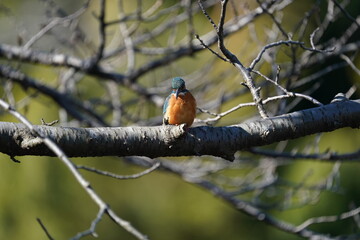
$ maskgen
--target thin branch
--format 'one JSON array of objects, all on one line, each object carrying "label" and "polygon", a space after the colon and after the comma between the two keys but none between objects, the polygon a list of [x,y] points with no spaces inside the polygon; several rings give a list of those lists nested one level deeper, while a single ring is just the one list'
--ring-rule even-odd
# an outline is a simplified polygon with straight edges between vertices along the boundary
[{"label": "thin branch", "polygon": [[[154,60],[141,66],[129,75],[121,74],[116,72],[112,72],[102,66],[95,67],[92,63],[93,58],[82,60],[76,57],[64,54],[41,52],[29,49],[25,51],[19,47],[2,44],[0,46],[0,55],[10,59],[16,59],[24,62],[39,63],[54,66],[61,66],[70,67],[90,75],[99,77],[102,79],[109,79],[130,89],[150,100],[157,106],[162,106],[164,100],[157,95],[148,93],[145,88],[136,83],[136,79],[149,72],[157,68],[164,66],[185,56],[193,55],[195,53],[204,49],[202,45],[193,43],[191,49],[189,49],[189,44],[187,40],[185,43],[173,49],[172,52],[165,54],[162,58]],[[170,21],[166,21],[154,29],[149,33],[142,34],[132,40],[135,47],[157,36],[167,30],[186,20],[189,13],[184,13],[177,16]],[[224,28],[224,37],[228,36],[236,32],[258,17],[262,15],[263,11],[259,7],[241,18],[232,19]],[[210,32],[201,37],[208,46],[217,42],[217,33]],[[123,52],[126,48],[121,48],[104,54],[103,59],[107,59]],[[202,4],[206,7],[212,6],[218,1],[214,0],[208,0]],[[201,8],[194,6],[192,8],[194,14]],[[286,5],[280,5],[278,9],[283,9]],[[270,6],[274,3],[271,3],[267,6]]]},{"label": "thin branch", "polygon": [[[120,22],[119,25],[120,32],[122,36],[126,50],[127,58],[127,74],[131,73],[134,71],[135,67],[135,52],[133,40],[132,41],[131,35],[126,22]],[[120,17],[124,16],[123,2],[121,1],[119,1],[119,15]]]},{"label": "thin branch", "polygon": [[139,178],[145,175],[150,173],[160,167],[160,162],[156,162],[149,168],[139,173],[130,175],[120,175],[105,171],[99,170],[95,168],[80,165],[76,166],[78,169],[82,169],[85,170],[109,177],[110,177],[121,180],[134,179]]},{"label": "thin branch", "polygon": [[[182,176],[185,181],[195,184],[207,190],[216,196],[224,200],[232,205],[240,211],[256,219],[256,220],[264,222],[277,228],[283,231],[291,233],[305,238],[329,240],[334,238],[326,234],[321,233],[308,229],[307,227],[312,224],[318,222],[333,222],[341,219],[345,219],[356,216],[360,210],[359,208],[343,213],[339,217],[333,218],[332,216],[322,219],[322,217],[310,219],[303,224],[299,226],[294,225],[290,223],[282,221],[269,213],[259,208],[252,203],[242,200],[237,197],[237,192],[235,195],[210,181],[202,179],[202,175],[198,176],[197,175],[193,176],[184,169],[192,169],[190,168],[179,168],[175,162],[163,161],[162,165],[164,169],[172,172],[177,175]],[[309,186],[309,188],[313,188],[318,191],[328,187],[328,182],[333,182],[337,175],[339,170],[340,164],[335,164],[331,172],[324,183],[318,186]],[[267,179],[264,183],[259,185],[260,188],[252,188],[258,191],[263,187],[263,184],[272,184],[273,179]],[[294,185],[295,191],[304,187],[304,181],[300,181],[300,184]],[[221,184],[225,185],[224,179],[222,179]],[[244,185],[237,182],[236,186]],[[263,167],[269,169],[268,165]],[[259,177],[256,173],[254,177]],[[309,225],[304,225],[309,223]]]},{"label": "thin branch", "polygon": [[202,0],[198,0],[198,5],[199,5],[202,12],[206,17],[212,25],[215,30],[218,31],[218,27],[211,17],[210,17],[205,8],[203,5]]},{"label": "thin branch", "polygon": [[[285,88],[280,85],[277,80],[273,80],[262,74],[261,72],[252,70],[254,71],[251,71],[261,76],[265,79],[273,84],[283,92],[289,97],[300,97],[305,99],[311,102],[316,105],[320,106],[324,105],[323,104],[314,98],[311,97],[311,96],[299,93],[297,93],[289,91]],[[273,97],[279,99],[284,97],[284,95],[278,95]],[[263,100],[263,103],[266,104],[269,99],[273,100],[274,99],[269,97],[268,99]]]},{"label": "thin branch", "polygon": [[209,111],[205,110],[202,109],[201,111],[205,113],[207,113],[216,117],[213,118],[210,118],[202,120],[199,120],[196,122],[205,123],[209,125],[215,124],[213,123],[217,121],[218,121],[225,116],[238,110],[244,107],[255,106],[257,105],[253,102],[248,102],[250,103],[241,103],[233,107],[228,110],[218,114],[214,113],[210,113]]},{"label": "thin branch", "polygon": [[193,48],[193,37],[195,32],[194,25],[193,16],[192,12],[193,12],[192,8],[193,4],[192,5],[192,0],[185,0],[184,6],[184,10],[187,12],[188,16],[187,33],[188,31],[188,48],[191,49]]},{"label": "thin branch", "polygon": [[[289,98],[299,97],[307,100],[315,105],[322,106],[323,104],[317,100],[308,95],[300,93],[297,93],[289,91],[280,85],[277,80],[273,80],[262,74],[261,72],[252,70],[254,71],[251,71],[261,76],[268,81],[272,83],[285,93],[285,95],[278,95],[261,100],[263,101],[261,102],[265,105],[273,101]],[[255,106],[257,105],[253,102],[248,102],[250,103],[241,103],[233,107],[228,110],[221,113],[213,113],[201,108],[197,108],[202,112],[216,117],[201,120],[197,120],[197,122],[206,124],[211,125],[222,118],[223,117],[241,108],[251,106]],[[277,79],[279,74],[279,70],[278,69],[277,77]]]},{"label": "thin branch", "polygon": [[310,42],[312,49],[316,49],[314,42],[314,38],[316,33],[318,32],[320,28],[319,27],[315,29],[310,35]]},{"label": "thin branch", "polygon": [[267,223],[281,230],[286,232],[293,233],[302,237],[318,237],[322,239],[331,239],[324,235],[313,231],[306,228],[299,230],[293,225],[282,221],[278,219],[256,207],[251,204],[236,198],[229,194],[221,188],[215,185],[209,181],[197,179],[186,179],[187,181],[197,185],[211,192],[216,196],[224,200],[232,205],[237,209],[242,212],[258,220],[259,221]]},{"label": "thin branch", "polygon": [[38,141],[44,143],[63,163],[69,170],[76,179],[81,186],[98,206],[101,210],[105,209],[108,214],[110,210],[111,212],[109,215],[111,219],[115,220],[119,225],[139,239],[147,239],[147,237],[141,233],[136,229],[128,222],[118,217],[107,205],[100,197],[91,186],[89,182],[84,178],[76,168],[74,164],[66,155],[63,151],[53,140],[46,136],[35,128],[25,117],[15,110],[9,105],[7,103],[0,99],[0,106],[6,110],[24,124],[31,132],[33,134],[39,139]]},{"label": "thin branch", "polygon": [[28,49],[37,41],[56,26],[71,21],[80,17],[87,9],[89,5],[90,1],[91,0],[88,0],[81,8],[74,13],[70,15],[60,18],[55,18],[53,19],[46,25],[36,34],[25,44],[23,45],[23,49],[26,50]]},{"label": "thin branch", "polygon": [[[139,13],[137,10],[135,13],[131,13],[120,18],[115,20],[108,21],[106,25],[112,25],[117,24],[122,22],[133,21],[150,22],[155,21],[164,16],[171,13],[177,11],[180,7],[181,9],[181,3],[176,3],[164,9],[160,9],[159,11],[156,11],[157,10],[162,6],[163,2],[163,0],[157,0],[146,12],[142,13],[143,12]],[[152,15],[155,13],[156,12],[156,15]]]},{"label": "thin branch", "polygon": [[51,122],[48,123],[46,122],[45,121],[42,117],[41,119],[41,123],[44,125],[48,126],[52,126],[57,123],[59,122],[59,120],[55,120]]},{"label": "thin branch", "polygon": [[265,13],[269,15],[277,27],[285,38],[288,39],[290,38],[289,34],[287,33],[281,25],[281,24],[276,18],[273,13],[270,13],[267,8],[262,5],[264,4],[259,1],[261,0],[257,0],[258,5],[260,6]]},{"label": "thin branch", "polygon": [[48,239],[50,240],[54,240],[54,239],[50,234],[46,227],[45,226],[42,222],[40,218],[36,218],[37,221],[40,225],[42,229],[45,233]]},{"label": "thin branch", "polygon": [[360,24],[357,19],[356,19],[350,15],[350,13],[345,10],[336,0],[331,0],[340,10],[344,15],[358,26],[358,28],[360,28]]},{"label": "thin branch", "polygon": [[92,64],[97,65],[99,61],[103,58],[106,40],[106,35],[105,28],[106,30],[105,16],[106,0],[101,0],[99,4],[100,4],[100,14],[98,18],[99,24],[99,44],[96,55],[95,56],[93,59]]},{"label": "thin branch", "polygon": [[75,118],[88,124],[92,126],[107,126],[103,119],[96,113],[94,111],[92,107],[87,106],[83,103],[72,98],[66,93],[62,93],[40,82],[35,79],[29,77],[20,71],[12,68],[11,66],[5,65],[0,65],[0,77],[6,78],[19,84],[25,88],[32,88],[40,92],[54,100],[57,104],[63,108],[70,114]]},{"label": "thin branch", "polygon": [[292,89],[294,89],[306,85],[304,84],[314,83],[314,82],[327,74],[328,74],[341,68],[343,68],[347,66],[348,65],[344,62],[340,62],[342,63],[338,63],[330,65],[312,74],[300,79],[295,82],[292,83],[289,88]]},{"label": "thin branch", "polygon": [[346,61],[347,63],[355,72],[357,74],[360,76],[360,69],[356,67],[354,63],[353,63],[349,57],[344,54],[342,54],[341,53],[340,58]]},{"label": "thin branch", "polygon": [[325,53],[334,51],[334,47],[333,49],[320,50],[315,48],[309,48],[304,46],[304,42],[295,41],[291,40],[286,41],[282,40],[280,40],[280,41],[268,44],[262,48],[262,50],[258,53],[257,57],[253,60],[249,67],[249,70],[253,70],[256,64],[259,62],[266,50],[277,46],[284,45],[298,45],[302,48],[309,51],[316,52]]},{"label": "thin branch", "polygon": [[218,53],[213,50],[207,45],[202,41],[198,34],[195,35],[195,36],[199,41],[202,46],[207,49],[216,56],[222,60],[226,62],[229,62],[229,60],[219,55]]},{"label": "thin branch", "polygon": [[329,151],[321,153],[316,153],[310,154],[302,153],[280,152],[279,152],[268,150],[257,148],[251,148],[246,151],[252,152],[250,153],[266,156],[275,158],[294,159],[303,159],[307,160],[326,161],[359,161],[360,157],[360,149],[353,152],[339,154],[335,152]]},{"label": "thin branch", "polygon": [[306,47],[305,45],[300,45],[300,47],[311,52],[326,53],[334,52],[336,48],[337,47],[335,47],[328,49],[318,49]]},{"label": "thin branch", "polygon": [[[219,23],[217,27],[214,27],[216,31],[218,38],[218,46],[220,50],[230,62],[240,71],[242,75],[245,80],[246,85],[249,89],[252,95],[258,109],[259,113],[262,118],[268,118],[267,114],[262,103],[262,99],[260,97],[259,91],[260,89],[255,87],[253,80],[248,69],[246,69],[236,56],[227,49],[224,44],[224,28],[226,12],[226,7],[229,0],[221,0],[221,11]],[[202,8],[205,15],[207,14],[204,8]],[[198,0],[198,2],[201,7],[202,2]]]},{"label": "thin branch", "polygon": [[15,163],[21,163],[21,161],[17,160],[15,157],[15,156],[10,155],[10,159]]},{"label": "thin branch", "polygon": [[[161,24],[156,27],[149,32],[144,33],[137,37],[133,39],[134,45],[136,47],[144,43],[153,39],[162,34],[166,31],[174,28],[179,24],[185,21],[187,21],[188,17],[188,13],[185,12],[171,18],[169,21],[165,21]],[[110,58],[120,54],[127,49],[123,46],[119,48],[109,52],[104,55],[104,58]],[[204,6],[209,7],[214,5],[219,1],[217,0],[207,0],[204,4]],[[193,7],[192,9],[194,15],[198,10],[199,12],[199,7]],[[181,6],[180,2],[173,11],[170,12],[175,11]],[[185,44],[188,48],[188,44],[187,40]],[[251,18],[253,18],[257,17],[257,15],[255,16],[251,16]],[[234,31],[229,31],[230,35]],[[238,27],[240,26],[236,26],[236,28]]]},{"label": "thin branch", "polygon": [[359,207],[346,212],[339,214],[341,215],[324,216],[312,218],[309,219],[304,222],[296,227],[296,232],[302,231],[311,225],[319,223],[324,223],[335,222],[341,220],[347,219],[355,216],[359,214],[360,212],[360,207]]},{"label": "thin branch", "polygon": [[98,235],[96,232],[96,227],[98,224],[102,219],[104,214],[105,214],[107,210],[106,206],[105,208],[100,208],[98,213],[95,219],[93,220],[89,229],[85,231],[79,233],[70,240],[78,240],[82,238],[90,235],[94,237],[98,237]]}]

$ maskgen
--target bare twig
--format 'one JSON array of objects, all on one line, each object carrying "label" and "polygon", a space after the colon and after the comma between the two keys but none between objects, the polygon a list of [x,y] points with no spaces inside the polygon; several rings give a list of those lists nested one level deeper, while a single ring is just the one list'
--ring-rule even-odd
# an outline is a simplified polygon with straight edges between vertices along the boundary
[{"label": "bare twig", "polygon": [[268,150],[256,148],[249,148],[248,151],[255,154],[271,157],[275,158],[294,159],[301,159],[312,160],[323,161],[321,160],[327,161],[331,160],[332,161],[358,161],[360,158],[360,149],[353,152],[339,154],[335,152],[329,151],[321,153],[316,153],[310,154],[294,152],[295,153],[287,152],[279,152]]},{"label": "bare twig", "polygon": [[74,13],[70,15],[60,18],[55,18],[52,20],[45,26],[36,34],[26,43],[24,44],[23,49],[25,50],[29,49],[32,45],[42,37],[48,32],[56,26],[67,22],[72,21],[82,15],[87,9],[89,5],[90,1],[91,0],[88,0],[81,8]]},{"label": "bare twig", "polygon": [[356,67],[349,57],[344,54],[341,54],[340,57],[342,59],[347,62],[347,63],[355,72],[357,74],[360,76],[360,69]]},{"label": "bare twig", "polygon": [[66,93],[61,93],[55,89],[52,88],[29,77],[23,73],[7,65],[0,65],[0,76],[11,80],[18,83],[25,88],[33,88],[51,98],[62,107],[70,114],[74,117],[89,124],[93,126],[105,126],[107,125],[101,117],[90,107],[81,102],[77,101],[73,98],[69,97]]},{"label": "bare twig", "polygon": [[322,223],[335,222],[339,220],[342,220],[350,218],[355,216],[359,214],[360,212],[360,207],[359,207],[346,212],[339,214],[341,215],[324,216],[312,218],[309,219],[304,222],[296,227],[296,232],[299,232],[305,229],[311,225],[318,223]]},{"label": "bare twig", "polygon": [[335,0],[331,0],[340,10],[346,17],[352,21],[360,28],[360,22],[359,24],[358,20],[351,16],[351,14],[347,11]]},{"label": "bare twig", "polygon": [[[258,208],[247,202],[234,197],[226,191],[218,186],[209,181],[204,180],[197,178],[186,178],[186,181],[197,185],[211,192],[216,196],[224,200],[232,205],[237,209],[258,220],[269,224],[283,231],[293,233],[303,237],[325,237],[321,239],[329,239],[323,235],[313,231],[306,228],[299,230],[293,225],[282,221],[274,217]],[[179,175],[185,174],[180,170],[170,164],[166,164],[164,167]]]},{"label": "bare twig", "polygon": [[[245,68],[238,58],[227,49],[224,44],[224,28],[226,12],[226,7],[229,0],[222,0],[221,3],[221,11],[220,18],[218,26],[214,25],[212,20],[210,21],[215,29],[218,37],[218,46],[221,51],[230,62],[240,71],[242,75],[245,80],[246,85],[249,89],[253,97],[260,114],[263,119],[268,117],[262,103],[262,99],[260,97],[259,91],[260,89],[255,87],[254,83],[249,71]],[[205,16],[208,15],[203,7],[202,9]],[[198,2],[201,7],[202,3],[200,0]],[[212,19],[209,16],[208,19]]]},{"label": "bare twig", "polygon": [[198,4],[203,13],[212,25],[215,30],[218,31],[218,27],[211,17],[210,17],[205,8],[203,5],[202,0],[198,0]]},{"label": "bare twig", "polygon": [[89,229],[85,231],[79,233],[70,240],[78,240],[89,235],[93,236],[94,237],[98,237],[97,233],[95,232],[97,224],[102,220],[104,214],[106,214],[107,209],[106,207],[104,208],[100,208],[98,213],[95,219],[93,220]]},{"label": "bare twig", "polygon": [[[284,93],[285,93],[287,97],[300,97],[305,99],[311,102],[316,105],[320,106],[323,105],[323,104],[319,102],[319,101],[312,97],[311,96],[299,93],[297,93],[289,91],[280,85],[277,80],[273,80],[262,74],[261,72],[257,71],[251,71],[261,76],[265,79],[273,84],[278,88]],[[284,95],[277,95],[279,96],[274,96],[274,98],[269,98],[264,100],[263,103],[265,104],[269,101],[273,101],[275,97],[276,98],[279,99],[285,97]],[[270,99],[272,100],[269,100]]]},{"label": "bare twig", "polygon": [[343,62],[342,63],[338,63],[330,65],[312,74],[300,79],[292,84],[290,85],[290,89],[298,88],[299,87],[309,83],[314,82],[323,76],[337,70],[347,66],[347,64]]},{"label": "bare twig", "polygon": [[185,0],[184,2],[184,6],[183,6],[188,15],[188,22],[187,26],[188,38],[188,45],[189,49],[192,49],[193,47],[193,37],[195,32],[194,25],[193,17],[192,2],[191,0]]},{"label": "bare twig", "polygon": [[218,114],[207,112],[209,111],[203,110],[201,111],[208,113],[212,115],[213,115],[217,116],[213,118],[210,118],[202,120],[198,120],[198,122],[203,123],[209,124],[211,125],[218,121],[223,117],[240,109],[244,107],[252,106],[256,106],[257,105],[253,102],[248,102],[250,103],[241,103],[233,107],[228,110]]},{"label": "bare twig", "polygon": [[250,70],[253,70],[255,66],[260,60],[265,51],[270,48],[282,45],[298,45],[303,49],[315,52],[325,53],[334,51],[334,47],[333,49],[320,50],[313,47],[311,48],[305,47],[304,43],[303,42],[295,41],[290,40],[286,41],[281,40],[281,41],[276,42],[268,44],[262,48],[258,55],[252,62],[249,67]]},{"label": "bare twig", "polygon": [[[0,99],[0,106],[6,110],[24,124],[34,134],[41,139],[41,140],[64,164],[69,170],[78,182],[91,198],[99,207],[100,211],[98,216],[103,215],[103,211],[107,212],[111,219],[115,221],[122,227],[130,233],[139,239],[147,239],[147,237],[141,233],[136,229],[128,222],[118,217],[107,205],[95,191],[91,186],[89,182],[81,175],[74,164],[58,146],[49,138],[44,136],[34,128],[34,126],[22,115],[9,106],[7,103]],[[95,223],[99,221],[97,216]]]},{"label": "bare twig", "polygon": [[105,171],[98,170],[98,169],[86,166],[80,166],[82,165],[75,166],[79,169],[88,170],[86,171],[94,172],[94,173],[110,177],[121,180],[130,179],[134,179],[139,178],[145,175],[150,173],[160,167],[160,162],[157,162],[153,164],[153,166],[139,173],[130,175],[120,175]]},{"label": "bare twig", "polygon": [[259,1],[261,0],[257,0],[258,5],[261,7],[264,12],[270,16],[274,23],[280,31],[281,33],[285,38],[291,40],[289,39],[290,37],[288,33],[287,33],[281,25],[281,24],[276,18],[273,13],[270,13],[267,8],[267,7],[262,5],[264,4]]},{"label": "bare twig", "polygon": [[315,29],[310,35],[310,42],[312,49],[316,49],[314,42],[314,38],[315,34],[319,31],[320,28],[319,27]]},{"label": "bare twig", "polygon": [[229,62],[229,60],[221,56],[216,52],[213,50],[207,45],[202,41],[198,34],[195,35],[196,39],[198,39],[202,46],[207,49],[211,52],[216,56],[222,60],[226,62]]},{"label": "bare twig", "polygon": [[17,160],[15,157],[15,156],[10,155],[10,159],[14,162],[17,163],[21,163],[21,161]]},{"label": "bare twig", "polygon": [[294,41],[290,40],[286,41],[281,40],[281,41],[276,42],[268,44],[262,48],[262,50],[258,53],[257,57],[253,60],[249,67],[249,70],[253,70],[256,64],[259,62],[266,50],[276,46],[284,45],[288,45],[287,46],[291,44],[300,45],[304,45],[304,43],[302,42]]},{"label": "bare twig", "polygon": [[35,219],[37,220],[37,221],[40,225],[42,229],[45,233],[46,235],[49,240],[54,240],[54,238],[52,237],[47,229],[43,223],[40,218]]},{"label": "bare twig", "polygon": [[49,123],[45,122],[45,121],[42,117],[41,120],[42,125],[48,126],[52,126],[60,121],[57,120],[53,120],[53,121]]},{"label": "bare twig", "polygon": [[99,44],[96,55],[94,56],[92,64],[95,65],[99,64],[98,63],[103,57],[105,47],[106,39],[106,34],[105,30],[106,30],[105,16],[106,0],[101,0],[99,4],[100,4],[100,14],[98,18],[99,24],[100,25],[99,30]]},{"label": "bare twig", "polygon": [[[135,51],[134,44],[132,39],[126,22],[120,22],[119,25],[120,31],[124,40],[124,44],[126,49],[127,59],[127,73],[130,73],[134,71],[135,65]],[[119,14],[120,18],[124,16],[124,10],[122,4],[124,3],[121,1],[119,1],[119,10],[120,8]]]}]

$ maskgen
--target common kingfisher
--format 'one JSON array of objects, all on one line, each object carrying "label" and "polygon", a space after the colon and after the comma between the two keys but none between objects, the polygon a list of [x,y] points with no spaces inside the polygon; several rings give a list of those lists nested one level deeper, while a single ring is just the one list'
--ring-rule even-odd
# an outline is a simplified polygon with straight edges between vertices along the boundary
[{"label": "common kingfisher", "polygon": [[191,126],[194,120],[196,113],[196,101],[192,94],[186,89],[185,82],[182,78],[178,77],[172,78],[172,90],[171,94],[167,97],[163,106],[163,115],[164,113],[163,122],[164,124],[177,125],[185,124],[187,128]]}]

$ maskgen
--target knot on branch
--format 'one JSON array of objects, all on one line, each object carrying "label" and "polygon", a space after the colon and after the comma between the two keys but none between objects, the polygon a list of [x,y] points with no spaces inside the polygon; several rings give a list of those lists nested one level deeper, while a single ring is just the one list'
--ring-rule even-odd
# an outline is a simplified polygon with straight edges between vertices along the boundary
[{"label": "knot on branch", "polygon": [[186,128],[185,124],[183,124],[178,126],[168,125],[163,125],[164,131],[164,140],[165,144],[170,145],[171,145],[177,140],[186,134],[188,130],[188,128]]},{"label": "knot on branch", "polygon": [[21,148],[26,149],[30,149],[40,145],[43,143],[43,140],[39,137],[32,133],[30,130],[26,129],[18,129],[14,134],[14,139],[15,141]]}]

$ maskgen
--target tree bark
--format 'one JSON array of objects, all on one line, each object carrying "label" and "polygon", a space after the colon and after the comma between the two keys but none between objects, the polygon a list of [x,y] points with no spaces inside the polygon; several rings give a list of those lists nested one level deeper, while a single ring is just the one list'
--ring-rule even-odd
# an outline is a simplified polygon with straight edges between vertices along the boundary
[{"label": "tree bark", "polygon": [[35,126],[35,133],[30,131],[22,124],[0,122],[0,152],[13,156],[28,155],[51,156],[55,155],[42,143],[42,137],[49,137],[70,157],[119,156],[146,156],[152,158],[170,156],[190,156],[211,155],[221,157],[228,160],[234,160],[234,152],[251,147],[269,144],[283,140],[291,139],[321,132],[327,132],[346,127],[360,128],[360,100],[348,100],[343,98],[338,99],[327,105],[283,115],[230,126],[218,127],[203,126],[186,129],[181,126],[131,127],[99,128],[75,128],[65,127]]}]

